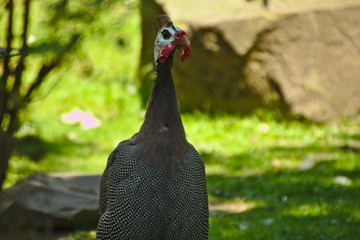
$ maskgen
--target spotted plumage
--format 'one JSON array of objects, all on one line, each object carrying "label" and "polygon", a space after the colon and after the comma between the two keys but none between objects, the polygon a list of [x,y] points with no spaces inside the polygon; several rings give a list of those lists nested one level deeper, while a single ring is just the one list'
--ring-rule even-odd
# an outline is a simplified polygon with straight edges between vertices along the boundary
[{"label": "spotted plumage", "polygon": [[[114,240],[121,239],[160,239],[182,239],[187,240],[208,238],[208,203],[204,163],[196,150],[186,139],[177,102],[175,89],[171,75],[171,71],[175,49],[185,49],[185,59],[190,53],[190,46],[185,46],[189,43],[185,32],[173,26],[170,20],[165,19],[162,27],[155,42],[155,48],[157,76],[148,105],[144,122],[139,132],[130,139],[121,142],[109,156],[106,168],[101,179],[100,194],[100,219],[97,231],[97,240],[110,239]],[[162,62],[159,58],[161,50],[169,44],[173,44],[173,51],[165,54]],[[163,41],[165,37],[173,41]]]}]

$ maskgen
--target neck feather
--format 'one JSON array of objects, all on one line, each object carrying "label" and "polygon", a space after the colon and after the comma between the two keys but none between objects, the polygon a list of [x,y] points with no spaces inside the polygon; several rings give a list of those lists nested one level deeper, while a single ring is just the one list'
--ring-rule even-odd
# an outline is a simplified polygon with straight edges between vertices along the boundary
[{"label": "neck feather", "polygon": [[144,122],[138,134],[139,140],[145,141],[148,149],[147,156],[154,162],[165,160],[160,158],[172,159],[178,163],[184,162],[186,157],[186,150],[188,145],[186,139],[185,133],[180,114],[174,84],[171,73],[171,69],[173,60],[173,56],[170,56],[168,60],[164,63],[157,62],[157,77],[149,100]]}]

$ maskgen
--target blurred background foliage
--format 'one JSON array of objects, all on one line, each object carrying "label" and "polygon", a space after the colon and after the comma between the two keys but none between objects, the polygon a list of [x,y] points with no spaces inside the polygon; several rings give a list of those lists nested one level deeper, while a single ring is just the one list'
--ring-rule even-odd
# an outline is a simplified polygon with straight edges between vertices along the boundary
[{"label": "blurred background foliage", "polygon": [[[360,118],[322,124],[316,124],[302,120],[284,120],[280,113],[263,109],[247,117],[241,117],[223,114],[213,115],[202,112],[186,113],[182,116],[189,141],[199,150],[206,164],[211,215],[210,222],[210,239],[359,239],[360,207]],[[52,71],[38,90],[30,105],[20,113],[21,127],[16,133],[15,153],[11,156],[6,188],[35,172],[81,172],[102,174],[108,155],[121,140],[131,137],[140,127],[144,113],[138,93],[138,83],[136,76],[141,45],[139,1],[63,0],[32,0],[28,41],[30,53],[26,58],[26,70],[24,74],[24,92],[42,64],[49,61],[63,51],[64,44],[73,38],[77,40],[76,48],[67,55],[61,66]],[[74,110],[90,113],[99,124],[88,129],[79,122],[71,125],[63,119]],[[14,46],[21,46],[21,1],[16,1],[15,31]],[[70,234],[67,239],[94,239],[94,230]],[[4,42],[6,25],[5,10],[0,7],[0,39]]]},{"label": "blurred background foliage", "polygon": [[[47,170],[43,164],[32,164],[33,158],[39,160],[40,156],[48,156],[52,149],[56,151],[55,158],[60,157],[60,148],[68,146],[70,148],[75,141],[80,145],[84,142],[89,145],[105,140],[102,144],[109,152],[114,142],[114,137],[108,137],[118,118],[120,113],[125,123],[125,130],[132,124],[134,115],[140,117],[136,89],[135,73],[140,46],[140,37],[138,7],[138,3],[134,1],[62,1],[32,1],[28,41],[30,54],[26,58],[26,70],[24,74],[24,85],[22,90],[26,91],[42,63],[49,62],[63,51],[64,45],[73,38],[77,39],[76,49],[68,53],[61,66],[53,71],[42,84],[32,102],[25,111],[21,111],[21,118],[22,126],[16,134],[18,144],[16,149],[17,153],[10,162],[7,187],[37,169],[38,171]],[[84,131],[75,126],[64,124],[61,120],[61,115],[75,108],[91,111],[105,125],[109,126],[105,137],[96,136],[103,131],[99,129],[88,131]],[[21,2],[16,2],[15,6],[14,31],[13,47],[19,46],[21,42]],[[1,17],[1,38],[4,39],[6,17]],[[77,155],[71,150],[64,150],[66,156]],[[120,130],[119,139],[128,137],[130,133],[122,135]],[[49,163],[56,168],[49,171],[57,171],[57,164]],[[79,167],[73,171],[87,171]],[[27,146],[23,143],[34,144],[35,146]],[[33,149],[29,157],[29,151],[24,149]],[[92,170],[100,169],[93,165]],[[64,143],[56,146],[58,142]]]}]

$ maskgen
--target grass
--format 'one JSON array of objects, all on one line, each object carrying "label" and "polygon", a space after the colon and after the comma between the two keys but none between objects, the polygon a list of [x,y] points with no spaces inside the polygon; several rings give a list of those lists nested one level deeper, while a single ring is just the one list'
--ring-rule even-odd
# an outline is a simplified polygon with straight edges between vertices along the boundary
[{"label": "grass", "polygon": [[[212,211],[210,217],[210,239],[358,239],[360,232],[358,226],[360,222],[360,160],[359,135],[359,125],[355,123],[343,125],[337,124],[319,125],[271,120],[264,120],[257,116],[242,118],[231,116],[219,116],[211,117],[205,114],[198,113],[194,115],[184,114],[183,118],[189,141],[195,145],[205,161],[207,174],[209,198]],[[16,175],[21,168],[26,169],[26,174],[32,171],[75,171],[101,173],[105,166],[107,156],[121,138],[129,137],[141,125],[141,117],[135,116],[135,126],[127,125],[130,130],[125,131],[125,127],[120,119],[117,124],[104,125],[94,130],[81,130],[79,126],[70,126],[71,130],[80,136],[75,143],[63,136],[65,140],[46,143],[48,151],[44,157],[36,163],[28,159],[15,156],[12,162],[12,174]],[[94,239],[93,234],[78,232],[70,236],[69,239]],[[348,184],[340,184],[335,181],[340,175],[350,180]],[[61,126],[65,133],[69,126]],[[104,133],[108,136],[99,136]]]},{"label": "grass", "polygon": [[[283,120],[277,114],[261,110],[250,116],[244,117],[221,115],[210,116],[204,113],[184,113],[182,116],[188,139],[197,149],[203,158],[206,167],[210,207],[210,239],[304,239],[348,239],[360,239],[360,119],[319,125],[307,122]],[[140,47],[140,19],[136,9],[129,10],[120,31],[126,42],[126,47],[120,47],[116,44],[119,35],[109,23],[117,12],[115,8],[103,21],[107,34],[87,40],[83,47],[88,56],[84,61],[79,61],[64,71],[58,71],[41,90],[38,98],[22,116],[24,124],[18,135],[17,152],[11,159],[6,188],[34,172],[80,172],[101,174],[106,164],[107,157],[119,141],[131,137],[139,128],[142,122],[144,111],[140,106],[140,99],[136,92],[137,83],[135,75]],[[91,112],[102,122],[98,128],[84,129],[79,125],[69,125],[61,121],[62,114],[69,112],[75,108]],[[94,230],[79,230],[69,235],[66,239],[96,239]]]}]

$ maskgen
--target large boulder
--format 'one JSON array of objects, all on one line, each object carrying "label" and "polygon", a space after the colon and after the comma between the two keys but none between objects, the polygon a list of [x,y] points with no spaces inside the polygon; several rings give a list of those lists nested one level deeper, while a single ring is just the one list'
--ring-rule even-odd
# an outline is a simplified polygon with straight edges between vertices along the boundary
[{"label": "large boulder", "polygon": [[[156,14],[167,13],[176,24],[187,31],[191,41],[193,52],[186,62],[175,64],[173,72],[179,100],[182,109],[191,110],[195,108],[213,111],[227,111],[243,114],[250,113],[259,107],[268,107],[277,108],[287,115],[299,115],[318,122],[338,119],[343,116],[355,117],[360,112],[360,2],[356,0],[321,0],[317,1],[303,0],[296,1],[286,0],[270,0],[268,8],[264,8],[261,1],[209,1],[205,0],[189,1],[156,0],[143,1],[142,16],[143,46],[139,71],[144,86],[148,86],[153,76],[149,75],[152,63],[153,42],[155,37],[154,22]],[[148,87],[143,88],[143,92],[149,92]]]},{"label": "large boulder", "polygon": [[5,191],[0,197],[0,236],[11,236],[11,239],[31,239],[25,233],[34,235],[37,232],[51,232],[54,230],[66,230],[75,229],[81,227],[96,227],[99,217],[98,206],[100,179],[100,175],[89,175],[59,174],[35,174],[23,180]]}]

